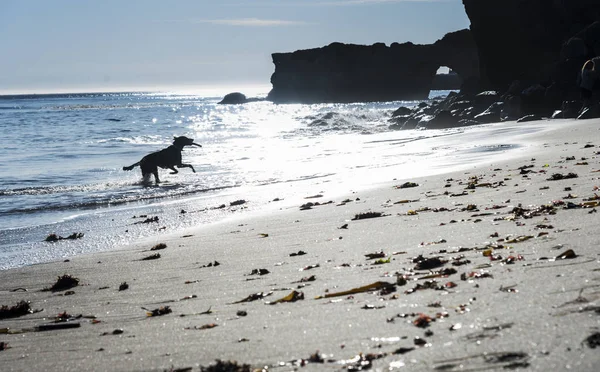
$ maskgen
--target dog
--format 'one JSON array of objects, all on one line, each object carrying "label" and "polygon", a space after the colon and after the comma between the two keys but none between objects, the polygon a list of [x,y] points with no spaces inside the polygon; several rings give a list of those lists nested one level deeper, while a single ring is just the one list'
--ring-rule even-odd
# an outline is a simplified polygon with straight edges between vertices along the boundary
[{"label": "dog", "polygon": [[150,176],[154,175],[156,184],[160,183],[158,172],[158,167],[172,170],[171,174],[177,174],[178,170],[174,167],[183,168],[191,168],[195,174],[195,168],[190,164],[186,164],[182,163],[182,157],[181,153],[185,145],[186,146],[193,146],[202,147],[201,145],[194,143],[193,139],[183,136],[175,137],[172,145],[164,149],[157,152],[151,153],[145,156],[138,162],[129,166],[124,166],[123,171],[129,171],[139,165],[145,182],[149,181]]}]

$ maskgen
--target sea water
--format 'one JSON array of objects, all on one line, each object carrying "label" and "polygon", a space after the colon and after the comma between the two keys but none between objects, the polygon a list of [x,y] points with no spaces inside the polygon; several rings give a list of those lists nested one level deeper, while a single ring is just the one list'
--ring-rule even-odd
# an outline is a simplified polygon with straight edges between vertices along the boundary
[{"label": "sea water", "polygon": [[[391,131],[389,120],[394,110],[401,106],[414,107],[420,101],[341,104],[295,104],[279,105],[268,102],[257,102],[241,105],[219,105],[220,95],[134,92],[128,93],[68,94],[0,96],[0,270],[66,258],[78,254],[113,249],[136,240],[213,222],[247,210],[286,206],[285,202],[317,194],[332,196],[371,187],[377,184],[463,168],[518,147],[516,143],[511,143],[507,132],[494,134],[494,126],[436,130]],[[126,173],[121,167],[137,162],[145,155],[169,146],[174,136],[191,137],[204,147],[185,147],[182,161],[193,165],[196,172],[184,167],[176,175],[160,168],[161,184],[142,184],[139,167]],[[51,233],[65,237],[75,232],[83,232],[84,238],[50,243],[43,241]],[[158,222],[142,224],[145,217],[159,216]],[[515,128],[512,134],[522,133],[525,128]],[[257,93],[265,97],[268,90]],[[440,97],[449,92],[436,92]],[[234,206],[239,199],[245,203]]]}]

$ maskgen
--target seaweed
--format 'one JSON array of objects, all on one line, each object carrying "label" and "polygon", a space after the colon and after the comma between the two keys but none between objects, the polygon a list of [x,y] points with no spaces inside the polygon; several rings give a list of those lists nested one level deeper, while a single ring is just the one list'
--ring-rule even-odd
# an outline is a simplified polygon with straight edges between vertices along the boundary
[{"label": "seaweed", "polygon": [[123,281],[120,285],[118,290],[121,291],[127,290],[129,287],[128,283],[124,282]]},{"label": "seaweed", "polygon": [[83,238],[84,234],[82,233],[74,233],[66,237],[67,238],[58,235],[54,233],[52,233],[47,236],[44,241],[49,242],[56,242],[62,240],[74,240],[78,239]]},{"label": "seaweed", "polygon": [[271,291],[269,292],[260,292],[252,294],[241,300],[231,303],[232,304],[242,303],[255,301],[266,297],[271,295],[274,293]]},{"label": "seaweed", "polygon": [[390,291],[395,291],[395,284],[381,281],[380,281],[364,286],[355,288],[345,291],[332,293],[328,293],[322,296],[317,296],[315,299],[329,298],[357,294],[357,293],[370,292],[379,290]]},{"label": "seaweed", "polygon": [[376,218],[385,216],[383,213],[379,212],[364,212],[366,213],[362,213],[356,214],[352,220],[360,220],[372,218]]},{"label": "seaweed", "polygon": [[287,302],[295,302],[299,300],[304,300],[304,292],[294,291],[284,297],[272,302],[266,302],[266,304],[273,305],[280,303]]},{"label": "seaweed", "polygon": [[157,244],[150,249],[150,251],[153,251],[165,249],[167,248],[167,245],[164,243],[160,243],[158,244]]},{"label": "seaweed", "polygon": [[161,316],[171,313],[172,313],[172,309],[168,306],[163,306],[165,307],[161,307],[151,310],[142,307],[142,309],[147,311],[147,313],[146,313],[148,317]]},{"label": "seaweed", "polygon": [[600,347],[600,332],[597,332],[589,336],[585,339],[586,344],[587,342],[588,347],[593,348]]},{"label": "seaweed", "polygon": [[447,261],[442,261],[440,258],[436,257],[429,258],[425,258],[421,255],[414,259],[413,258],[413,262],[417,264],[414,269],[417,270],[428,270],[439,267],[443,266]]},{"label": "seaweed", "polygon": [[412,182],[406,182],[400,185],[395,186],[396,189],[399,189],[412,188],[420,186],[416,183]]},{"label": "seaweed", "polygon": [[34,313],[30,306],[30,302],[22,300],[13,306],[2,305],[0,308],[0,319],[4,319],[18,317],[29,314]]},{"label": "seaweed", "polygon": [[556,260],[563,259],[572,259],[577,257],[577,255],[572,249],[568,249],[557,256],[555,258]]},{"label": "seaweed", "polygon": [[251,372],[252,370],[250,365],[246,364],[238,364],[237,361],[223,361],[218,358],[214,364],[207,366],[209,367],[200,366],[200,371],[203,372]]},{"label": "seaweed", "polygon": [[60,276],[58,277],[56,283],[54,284],[49,288],[45,288],[44,291],[50,291],[54,292],[66,290],[75,287],[79,285],[79,279],[68,274],[64,274],[66,275]]},{"label": "seaweed", "polygon": [[572,172],[565,175],[558,173],[553,174],[550,178],[546,179],[549,181],[561,180],[566,179],[578,178],[578,175]]},{"label": "seaweed", "polygon": [[301,250],[300,251],[292,253],[289,254],[290,257],[292,257],[306,255],[307,253]]}]

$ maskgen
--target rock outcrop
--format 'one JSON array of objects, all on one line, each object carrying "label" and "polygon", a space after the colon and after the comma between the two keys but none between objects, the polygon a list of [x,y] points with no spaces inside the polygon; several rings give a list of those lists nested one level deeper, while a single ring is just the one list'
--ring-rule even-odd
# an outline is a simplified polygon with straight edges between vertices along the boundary
[{"label": "rock outcrop", "polygon": [[589,27],[596,21],[600,21],[600,0],[462,0],[471,24],[470,28],[479,51],[481,82],[480,89],[492,89],[505,92],[514,81],[519,81],[524,89],[537,83],[547,87],[554,83],[563,91],[574,84],[578,70],[586,59],[600,55],[600,26]]},{"label": "rock outcrop", "polygon": [[478,54],[475,43],[469,30],[461,30],[446,35],[433,44],[421,45],[410,43],[393,43],[389,47],[382,43],[377,43],[370,46],[338,43],[333,43],[325,47],[298,51],[290,53],[273,53],[272,58],[276,69],[271,77],[272,89],[266,99],[276,103],[339,103],[427,99],[435,75],[440,66],[448,66],[465,80],[479,77],[479,67]]}]

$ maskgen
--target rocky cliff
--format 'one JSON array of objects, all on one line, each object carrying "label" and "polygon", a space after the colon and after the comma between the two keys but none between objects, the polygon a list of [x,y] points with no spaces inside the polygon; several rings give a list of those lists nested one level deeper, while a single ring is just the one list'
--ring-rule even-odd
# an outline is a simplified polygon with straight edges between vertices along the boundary
[{"label": "rocky cliff", "polygon": [[493,89],[505,91],[513,81],[519,80],[524,88],[537,83],[548,86],[554,82],[574,85],[576,73],[586,59],[600,54],[599,32],[588,29],[593,22],[600,20],[600,0],[463,0],[464,7],[471,22],[470,28],[478,48],[481,67],[481,89]]},{"label": "rocky cliff", "polygon": [[335,102],[339,103],[426,99],[439,66],[447,66],[459,74],[464,80],[479,76],[479,67],[478,54],[475,43],[469,30],[461,30],[447,35],[433,44],[424,45],[392,43],[389,47],[382,43],[377,43],[370,46],[336,43],[320,48],[301,50],[290,53],[274,53],[272,57],[275,68],[271,81],[273,88],[266,99],[278,103],[314,103]]}]

